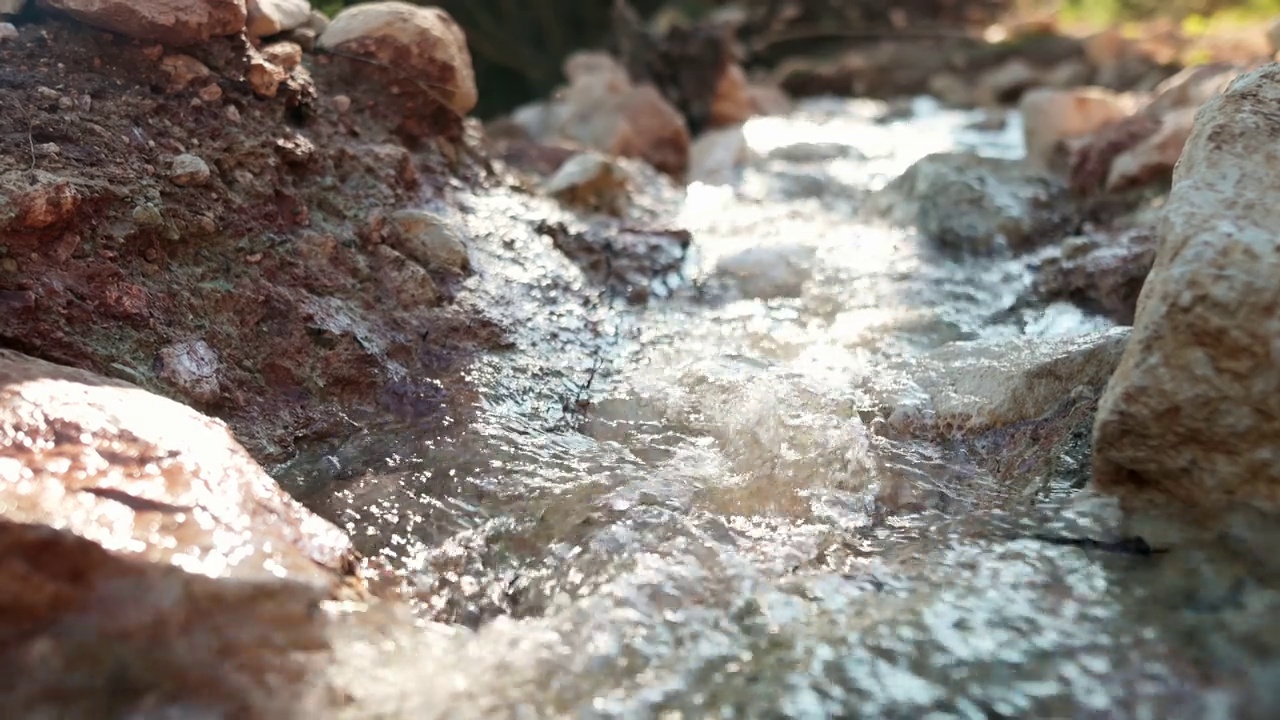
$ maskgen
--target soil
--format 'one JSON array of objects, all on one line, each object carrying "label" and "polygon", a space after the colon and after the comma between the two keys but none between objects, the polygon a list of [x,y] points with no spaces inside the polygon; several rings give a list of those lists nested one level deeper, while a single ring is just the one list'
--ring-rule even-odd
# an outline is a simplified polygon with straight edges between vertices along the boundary
[{"label": "soil", "polygon": [[[503,344],[503,331],[486,318],[452,304],[459,276],[425,268],[438,291],[413,304],[391,278],[402,278],[369,226],[375,217],[481,186],[489,177],[464,140],[428,139],[409,149],[395,134],[396,122],[377,115],[376,93],[340,59],[309,56],[271,98],[255,96],[247,70],[255,53],[243,38],[220,39],[187,50],[213,72],[178,90],[162,66],[164,48],[50,19],[20,26],[20,38],[0,43],[0,345],[51,361],[123,379],[225,420],[259,463],[278,463],[378,416],[427,425],[444,416],[464,417],[472,396],[458,369],[473,353]],[[208,181],[169,178],[176,155],[196,154],[210,169]],[[184,378],[184,363],[196,365],[196,383]],[[441,128],[442,135],[459,137],[459,127]]]}]

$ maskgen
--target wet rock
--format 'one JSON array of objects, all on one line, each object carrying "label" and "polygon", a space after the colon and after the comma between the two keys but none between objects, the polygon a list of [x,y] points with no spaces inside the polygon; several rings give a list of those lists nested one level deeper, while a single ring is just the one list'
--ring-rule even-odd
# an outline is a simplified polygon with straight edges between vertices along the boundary
[{"label": "wet rock", "polygon": [[162,703],[185,703],[212,716],[287,717],[307,691],[300,681],[327,650],[317,603],[336,594],[351,551],[346,536],[287,496],[231,436],[224,424],[126,383],[0,350],[0,539],[3,550],[0,633],[6,640],[8,666],[23,678],[22,691],[5,693],[6,712],[23,717],[92,717],[108,705],[125,716]]},{"label": "wet rock", "polygon": [[195,187],[207,184],[211,176],[211,171],[207,163],[199,157],[191,154],[181,154],[172,159],[170,173],[170,179],[174,184],[184,187]]},{"label": "wet rock", "polygon": [[388,242],[397,250],[427,269],[461,274],[469,269],[470,263],[466,246],[459,234],[444,218],[425,210],[400,210],[390,215],[391,225],[395,228]]},{"label": "wet rock", "polygon": [[185,54],[171,54],[161,58],[160,67],[169,77],[169,91],[176,91],[184,89],[196,81],[208,78],[211,74],[210,69],[197,59]]},{"label": "wet rock", "polygon": [[1280,111],[1280,65],[1271,64],[1245,75],[1201,110],[1176,171],[1160,225],[1157,259],[1139,301],[1132,340],[1100,404],[1095,430],[1095,481],[1099,490],[1119,495],[1130,512],[1164,505],[1187,510],[1187,516],[1219,529],[1233,507],[1244,505],[1269,514],[1271,525],[1280,506],[1280,463],[1275,462],[1276,438],[1280,436],[1280,371],[1275,359],[1280,340],[1280,288],[1274,280],[1280,272],[1280,208],[1273,200],[1280,143],[1274,119]]},{"label": "wet rock", "polygon": [[754,102],[749,90],[747,78],[742,68],[735,63],[729,63],[722,73],[715,87],[710,109],[709,128],[718,128],[743,123],[755,114]]},{"label": "wet rock", "polygon": [[542,192],[556,198],[565,204],[584,209],[616,215],[622,215],[629,203],[629,179],[625,170],[608,158],[598,153],[580,153],[566,161],[542,186]]},{"label": "wet rock", "polygon": [[882,384],[892,391],[881,400],[888,403],[888,425],[907,435],[938,434],[944,436],[979,433],[1046,417],[1075,396],[1099,395],[1118,364],[1130,333],[1126,327],[1104,332],[1061,339],[1023,338],[1006,341],[954,342],[920,356],[903,359],[889,368],[890,373],[902,373],[897,381]]},{"label": "wet rock", "polygon": [[218,355],[204,340],[195,340],[168,345],[158,355],[159,376],[180,390],[187,397],[199,402],[208,403],[217,399],[221,389],[220,372],[221,363]]},{"label": "wet rock", "polygon": [[828,142],[799,142],[775,147],[766,154],[769,160],[798,163],[823,163],[840,159],[857,159],[862,156],[861,152],[852,146],[840,143]]},{"label": "wet rock", "polygon": [[247,29],[250,36],[257,38],[272,36],[304,26],[308,23],[312,10],[308,0],[247,0]]},{"label": "wet rock", "polygon": [[0,42],[3,42],[16,39],[20,36],[16,28],[13,24],[5,22],[7,23],[0,23]]},{"label": "wet rock", "polygon": [[813,273],[813,261],[816,251],[812,246],[796,244],[755,246],[718,259],[713,276],[729,280],[742,296],[747,298],[762,299],[785,297],[799,297]]},{"label": "wet rock", "polygon": [[[425,86],[457,115],[466,115],[475,107],[478,97],[471,57],[464,32],[446,11],[435,7],[419,7],[405,2],[391,1],[365,3],[345,8],[331,22],[318,41],[319,47],[373,59],[386,66],[396,68],[402,77],[406,73]],[[389,88],[395,95],[411,90],[394,83]]]},{"label": "wet rock", "polygon": [[1107,124],[1128,116],[1132,110],[1130,104],[1113,92],[1098,88],[1055,89],[1039,88],[1027,92],[1020,101],[1019,108],[1024,120],[1024,132],[1028,162],[1041,169],[1050,169],[1060,141],[1089,135]]},{"label": "wet rock", "polygon": [[75,185],[65,178],[37,171],[35,183],[30,182],[24,173],[18,177],[6,176],[0,179],[0,193],[18,195],[9,208],[0,209],[0,214],[11,209],[16,211],[14,218],[20,228],[39,229],[54,226],[68,221],[80,206],[82,195]]},{"label": "wet rock", "polygon": [[701,182],[711,184],[731,184],[738,170],[750,160],[750,150],[740,126],[711,130],[702,134],[692,145],[690,165],[687,175],[688,182]]},{"label": "wet rock", "polygon": [[561,222],[540,222],[536,228],[539,233],[550,237],[554,247],[576,264],[593,283],[603,286],[625,297],[630,304],[642,304],[649,299],[654,285],[681,271],[692,237],[688,231],[618,227],[602,223],[591,223],[581,227],[570,227]]},{"label": "wet rock", "polygon": [[899,226],[916,228],[919,233],[945,249],[972,254],[987,254],[1006,251],[1023,252],[1055,242],[1070,233],[1078,222],[1076,207],[1063,182],[1050,174],[1029,167],[1021,162],[962,153],[936,153],[925,157],[868,199],[862,210],[867,215]]},{"label": "wet rock", "polygon": [[279,67],[288,73],[301,64],[303,55],[303,49],[298,43],[289,41],[281,41],[264,46],[261,50],[261,54],[266,61]]},{"label": "wet rock", "polygon": [[1105,188],[1109,191],[1121,191],[1155,182],[1168,181],[1191,133],[1198,108],[1191,107],[1172,111],[1161,118],[1158,127],[1151,135],[1114,157],[1109,168]]},{"label": "wet rock", "polygon": [[193,45],[217,37],[235,34],[244,29],[247,17],[245,0],[39,0],[39,6],[63,12],[89,25],[143,40],[153,40],[171,46]]},{"label": "wet rock", "polygon": [[1155,260],[1156,242],[1152,229],[1142,228],[1096,238],[1080,238],[1080,243],[1066,243],[1058,256],[1047,259],[1039,266],[1031,291],[1043,301],[1068,301],[1089,312],[1105,316],[1121,325],[1133,325],[1139,293]]}]

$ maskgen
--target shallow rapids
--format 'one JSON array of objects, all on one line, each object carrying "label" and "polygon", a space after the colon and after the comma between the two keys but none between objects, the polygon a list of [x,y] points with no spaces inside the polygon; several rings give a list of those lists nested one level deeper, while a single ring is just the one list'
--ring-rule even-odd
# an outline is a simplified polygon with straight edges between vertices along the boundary
[{"label": "shallow rapids", "polygon": [[[963,149],[1006,158],[1022,154],[1019,118],[996,130],[973,129],[981,115],[946,111],[923,99],[895,120],[877,103],[823,100],[803,103],[791,117],[753,119],[745,130],[755,157],[731,185],[702,185],[657,198],[695,238],[682,272],[653,285],[647,306],[593,288],[584,273],[530,228],[528,203],[477,197],[464,220],[478,238],[471,300],[517,332],[514,347],[471,368],[481,412],[467,427],[411,442],[376,429],[321,463],[310,503],[344,526],[364,551],[406,571],[416,585],[419,629],[371,611],[352,611],[334,625],[342,683],[354,689],[361,717],[428,718],[1196,718],[1265,716],[1277,673],[1274,627],[1280,596],[1256,585],[1245,569],[1212,556],[1141,557],[1043,540],[1106,535],[1110,509],[1074,501],[1080,470],[998,484],[955,450],[881,432],[910,419],[939,350],[1009,346],[988,356],[1108,332],[1109,324],[1067,306],[1011,311],[1029,281],[1026,258],[959,260],[938,255],[908,230],[863,221],[859,201],[928,152]],[[352,476],[341,470],[373,461],[384,470]],[[548,202],[534,209],[551,217],[563,212]]]}]

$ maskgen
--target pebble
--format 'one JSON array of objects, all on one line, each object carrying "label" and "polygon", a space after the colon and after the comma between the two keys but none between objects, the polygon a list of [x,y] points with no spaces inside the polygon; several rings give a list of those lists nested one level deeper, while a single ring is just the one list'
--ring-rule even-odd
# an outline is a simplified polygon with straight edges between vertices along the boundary
[{"label": "pebble", "polygon": [[241,115],[237,107],[233,105],[228,105],[225,110],[225,115],[228,120],[233,123],[239,123],[241,120]]},{"label": "pebble", "polygon": [[19,36],[16,26],[11,23],[3,22],[5,23],[0,23],[0,42],[17,39]]},{"label": "pebble", "polygon": [[35,93],[40,100],[48,102],[58,102],[61,98],[61,94],[51,88],[44,86],[40,86],[36,88]]},{"label": "pebble", "polygon": [[198,96],[200,100],[210,103],[215,102],[223,96],[222,89],[216,82],[206,86],[199,91]]},{"label": "pebble", "polygon": [[286,71],[292,70],[300,65],[303,57],[303,48],[296,42],[283,41],[273,43],[262,48],[261,53],[265,59]]},{"label": "pebble", "polygon": [[331,101],[334,108],[339,114],[344,114],[350,110],[352,103],[351,98],[345,95],[336,95]]},{"label": "pebble", "polygon": [[164,57],[160,62],[161,69],[169,76],[171,91],[184,89],[194,82],[209,77],[211,73],[210,69],[196,58],[182,54],[173,54]]},{"label": "pebble", "polygon": [[185,391],[188,396],[198,401],[209,402],[217,398],[220,388],[219,378],[221,363],[218,355],[203,339],[173,344],[166,347],[159,354],[160,368],[160,377]]},{"label": "pebble", "polygon": [[182,154],[173,158],[170,174],[170,179],[174,184],[185,187],[205,185],[209,180],[211,173],[210,168],[204,160],[197,156],[190,154]]},{"label": "pebble", "polygon": [[248,81],[254,93],[263,98],[272,98],[276,96],[280,84],[287,79],[287,74],[280,66],[261,58],[251,60],[247,76]]}]

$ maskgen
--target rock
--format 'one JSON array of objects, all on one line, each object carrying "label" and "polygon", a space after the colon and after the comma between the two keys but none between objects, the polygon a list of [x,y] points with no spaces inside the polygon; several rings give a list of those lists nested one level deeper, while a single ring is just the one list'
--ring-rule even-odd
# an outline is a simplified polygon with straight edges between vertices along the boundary
[{"label": "rock", "polygon": [[[294,501],[254,462],[221,422],[126,383],[0,349],[0,497],[0,546],[6,561],[0,565],[0,634],[7,639],[7,665],[23,678],[23,692],[6,695],[6,713],[19,717],[91,717],[109,701],[113,713],[134,717],[160,703],[186,702],[203,717],[288,717],[299,698],[307,669],[322,660],[328,645],[318,604],[338,593],[344,568],[352,559],[350,543],[341,532]],[[121,678],[128,678],[128,692],[120,693]]]},{"label": "rock", "polygon": [[975,103],[981,106],[991,107],[1016,102],[1025,91],[1037,85],[1043,84],[1040,71],[1028,62],[1020,58],[1013,58],[998,66],[983,73],[976,82],[973,93]]},{"label": "rock", "polygon": [[247,0],[247,20],[246,25],[249,35],[256,38],[272,36],[304,26],[310,19],[312,11],[309,0]]},{"label": "rock", "polygon": [[986,254],[1005,251],[1022,252],[1055,242],[1071,232],[1078,220],[1075,206],[1063,182],[1050,174],[1029,167],[1018,161],[983,157],[964,153],[936,153],[919,160],[903,174],[869,197],[863,208],[865,214],[903,227],[915,227],[920,234],[946,249],[971,254]]},{"label": "rock", "polygon": [[1100,71],[1116,66],[1133,53],[1133,43],[1117,28],[1108,28],[1084,39],[1083,48],[1086,59],[1094,68]]},{"label": "rock", "polygon": [[139,39],[156,41],[169,46],[186,46],[204,42],[214,37],[232,35],[244,29],[247,15],[245,0],[39,0],[38,5],[63,12],[89,25]]},{"label": "rock", "polygon": [[456,114],[465,115],[475,107],[478,97],[471,57],[464,32],[446,11],[435,7],[419,7],[405,2],[388,1],[365,3],[348,7],[338,13],[318,40],[319,47],[370,58],[410,75],[419,83],[428,87]]},{"label": "rock", "polygon": [[22,11],[27,0],[0,0],[0,16],[7,15],[17,15]]},{"label": "rock", "polygon": [[9,207],[0,207],[1,218],[11,209],[16,211],[14,218],[20,228],[41,229],[58,225],[71,219],[79,208],[82,197],[81,192],[68,179],[37,171],[34,184],[23,174],[17,177],[9,176],[0,179],[0,193],[7,191],[17,191],[17,197]]},{"label": "rock", "polygon": [[851,158],[858,159],[863,157],[861,152],[853,146],[834,142],[806,142],[802,141],[773,148],[767,154],[768,159],[778,161],[797,163],[823,163],[835,160]]},{"label": "rock", "polygon": [[1153,98],[1144,110],[1150,116],[1159,118],[1167,113],[1186,108],[1197,108],[1212,98],[1222,93],[1243,71],[1241,67],[1228,63],[1215,63],[1211,64],[1189,67],[1161,82],[1155,89]]},{"label": "rock", "polygon": [[688,168],[691,138],[683,116],[651,85],[636,86],[620,94],[592,94],[587,88],[608,83],[607,87],[613,87],[616,80],[603,75],[593,75],[588,82],[574,84],[567,94],[568,108],[556,131],[555,135],[611,155],[643,159],[659,170],[673,176],[682,177]]},{"label": "rock", "polygon": [[289,41],[281,41],[264,46],[260,51],[263,57],[267,62],[277,66],[286,72],[291,71],[302,63],[303,49],[298,43]]},{"label": "rock", "polygon": [[598,153],[588,152],[576,155],[565,162],[542,186],[542,192],[558,199],[568,205],[621,216],[629,203],[629,179],[626,171],[608,158]]},{"label": "rock", "polygon": [[969,83],[957,74],[949,72],[941,72],[930,77],[927,87],[927,92],[946,105],[960,108],[971,107],[974,103],[974,96]]},{"label": "rock", "polygon": [[780,88],[770,84],[753,84],[749,85],[748,90],[752,103],[754,114],[759,115],[784,115],[792,111],[793,104],[791,98]]},{"label": "rock", "polygon": [[1169,512],[1211,528],[1230,528],[1239,509],[1267,513],[1271,527],[1280,508],[1280,464],[1275,457],[1280,428],[1280,287],[1275,280],[1280,273],[1280,206],[1274,202],[1275,168],[1280,160],[1280,65],[1270,64],[1247,74],[1201,109],[1177,167],[1158,231],[1160,243],[1155,262],[1139,300],[1132,338],[1101,402],[1094,428],[1096,488],[1120,497],[1123,506],[1137,518]]},{"label": "rock", "polygon": [[813,275],[813,259],[817,250],[812,246],[796,244],[754,246],[719,259],[715,267],[715,276],[730,280],[744,298],[765,299],[784,297],[800,297],[805,284]]},{"label": "rock", "polygon": [[457,232],[446,220],[435,214],[424,210],[401,210],[391,214],[390,221],[395,230],[389,242],[398,251],[429,270],[438,270],[461,274],[469,269],[470,263],[466,246]]},{"label": "rock", "polygon": [[283,68],[268,60],[257,52],[251,52],[246,77],[254,93],[258,96],[264,98],[270,98],[275,97],[279,90],[281,83],[288,79],[288,74]]},{"label": "rock", "polygon": [[443,296],[432,277],[422,265],[408,258],[394,249],[385,245],[373,246],[372,253],[378,262],[377,273],[383,284],[393,293],[397,303],[402,307],[408,308],[425,307],[435,307],[441,304]]},{"label": "rock", "polygon": [[184,54],[171,54],[163,57],[160,61],[161,70],[169,76],[169,91],[178,91],[186,88],[194,82],[207,78],[211,75],[211,71],[206,65],[195,58]]},{"label": "rock", "polygon": [[755,113],[754,103],[750,94],[746,74],[737,63],[729,63],[717,82],[711,104],[709,122],[709,128],[719,128],[743,123]]},{"label": "rock", "polygon": [[200,90],[197,95],[201,101],[208,103],[216,102],[223,97],[223,92],[220,86],[215,83],[211,83]]},{"label": "rock", "polygon": [[1266,35],[1269,46],[1272,53],[1280,53],[1280,18],[1276,18],[1268,27],[1266,31]]},{"label": "rock", "polygon": [[1111,165],[1115,158],[1154,134],[1160,127],[1160,122],[1147,113],[1140,113],[1106,125],[1077,144],[1068,141],[1069,186],[1074,194],[1085,196],[1096,194],[1102,190],[1110,173]]},{"label": "rock", "polygon": [[929,435],[948,437],[960,434],[973,434],[1032,421],[1050,415],[1062,404],[1081,392],[1100,394],[1119,361],[1130,333],[1126,327],[1105,332],[1066,338],[1020,338],[1013,340],[956,342],[917,356],[908,356],[887,366],[874,394],[887,410],[887,424],[896,431],[912,436]]},{"label": "rock", "polygon": [[710,184],[732,184],[738,170],[749,161],[750,151],[740,125],[733,127],[721,128],[704,132],[692,145],[690,162],[687,178],[688,182],[700,182]]},{"label": "rock", "polygon": [[1096,239],[1084,237],[1078,246],[1064,242],[1061,254],[1041,262],[1032,285],[1032,293],[1044,302],[1068,301],[1088,312],[1102,315],[1121,325],[1133,325],[1139,293],[1155,260],[1156,244],[1154,233],[1148,228],[1139,228]]},{"label": "rock", "polygon": [[1043,74],[1043,82],[1045,86],[1060,88],[1071,88],[1089,85],[1088,84],[1093,72],[1091,67],[1084,61],[1078,58],[1071,58],[1063,61],[1055,65]]},{"label": "rock", "polygon": [[5,22],[0,24],[0,42],[2,42],[16,39],[20,36],[15,25]]},{"label": "rock", "polygon": [[203,339],[173,344],[166,347],[159,353],[158,360],[160,377],[180,390],[188,397],[199,402],[208,403],[217,399],[221,388],[219,375],[221,362],[217,354]]},{"label": "rock", "polygon": [[1198,108],[1183,108],[1169,113],[1161,118],[1159,126],[1154,133],[1112,159],[1105,186],[1107,191],[1121,191],[1159,181],[1167,181],[1182,153],[1183,148],[1191,133]]},{"label": "rock", "polygon": [[1110,91],[1099,88],[1058,89],[1038,88],[1025,93],[1018,106],[1023,116],[1024,132],[1028,161],[1032,166],[1042,169],[1050,169],[1060,141],[1088,135],[1107,124],[1128,116],[1132,109],[1121,97]]},{"label": "rock", "polygon": [[211,176],[211,170],[205,161],[197,156],[189,154],[181,154],[172,159],[170,173],[170,179],[174,184],[184,187],[202,186],[208,183]]}]

